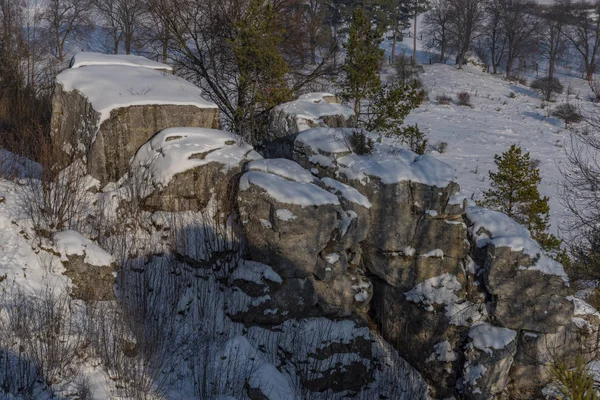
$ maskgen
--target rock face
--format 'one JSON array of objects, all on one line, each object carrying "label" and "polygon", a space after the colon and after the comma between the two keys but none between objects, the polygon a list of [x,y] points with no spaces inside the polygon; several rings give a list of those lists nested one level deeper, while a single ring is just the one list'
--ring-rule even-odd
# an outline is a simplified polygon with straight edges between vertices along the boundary
[{"label": "rock face", "polygon": [[274,108],[271,113],[267,139],[270,141],[298,133],[311,128],[322,126],[335,128],[352,127],[356,126],[356,119],[353,110],[341,105],[337,97],[329,93],[309,93],[301,96],[296,100],[282,104]]},{"label": "rock face", "polygon": [[309,93],[301,96],[296,100],[275,107],[271,112],[269,118],[269,125],[263,145],[263,153],[269,158],[282,157],[292,159],[291,149],[293,148],[294,141],[298,133],[311,128],[321,127],[342,128],[351,128],[356,127],[356,117],[353,111],[349,108],[341,105],[337,97],[328,93]]},{"label": "rock face", "polygon": [[131,163],[131,172],[123,185],[134,189],[140,199],[143,208],[152,211],[199,211],[205,208],[214,197],[220,210],[230,207],[234,199],[230,194],[234,176],[240,173],[244,164],[249,161],[263,158],[233,133],[218,130],[199,128],[171,128],[159,132],[139,148]]},{"label": "rock face", "polygon": [[219,112],[216,105],[202,99],[198,88],[180,78],[162,72],[155,68],[128,66],[115,61],[114,65],[94,64],[68,69],[57,76],[57,83],[53,99],[53,111],[51,127],[53,139],[65,151],[86,157],[88,173],[103,183],[118,180],[127,172],[130,160],[140,146],[158,131],[171,127],[188,126],[219,128]]},{"label": "rock face", "polygon": [[[302,304],[308,308],[316,306],[327,315],[349,315],[357,308],[364,307],[370,298],[369,290],[371,286],[369,280],[363,277],[357,262],[361,257],[357,244],[365,236],[368,220],[362,220],[359,215],[366,215],[365,197],[354,199],[342,190],[348,190],[356,195],[351,188],[337,182],[327,182],[338,186],[338,190],[331,189],[343,198],[341,202],[338,196],[319,186],[324,184],[293,161],[282,159],[251,161],[247,172],[241,177],[238,201],[241,219],[247,241],[247,250],[251,259],[270,265],[285,281],[281,290],[287,291],[292,298],[313,299],[310,304]],[[295,309],[285,309],[289,313],[294,314]]]},{"label": "rock face", "polygon": [[[174,259],[190,268],[185,297],[174,302],[183,316],[196,300],[207,301],[213,295],[220,320],[209,335],[223,336],[225,351],[219,359],[229,368],[234,355],[241,354],[255,366],[242,377],[249,398],[270,398],[276,386],[279,398],[293,398],[288,373],[303,390],[349,397],[361,393],[384,370],[400,369],[389,374],[393,387],[409,388],[420,398],[446,398],[489,399],[505,397],[536,398],[551,379],[549,366],[557,357],[570,362],[580,353],[588,360],[597,359],[600,313],[573,294],[563,267],[544,253],[524,228],[503,214],[477,207],[460,195],[453,168],[428,155],[418,155],[398,147],[392,140],[364,132],[374,143],[372,154],[353,154],[349,140],[354,122],[352,113],[326,94],[312,94],[275,108],[264,144],[266,160],[234,134],[208,128],[218,126],[218,112],[213,105],[198,100],[196,89],[139,59],[120,60],[125,64],[105,65],[102,56],[80,61],[59,77],[53,120],[53,136],[66,150],[86,156],[88,171],[104,183],[118,180],[114,192],[127,192],[149,218],[148,236],[161,236],[160,244],[152,248],[157,258]],[[54,235],[55,253],[60,254],[77,297],[95,300],[112,299],[112,257],[74,231]],[[190,232],[202,226],[207,209],[216,223],[225,222],[243,246],[226,253],[201,247],[205,236],[184,236],[185,253],[167,240],[173,223],[158,222],[182,211]],[[403,394],[384,390],[377,394],[382,398],[402,398]],[[207,284],[198,297],[188,288]],[[157,86],[144,89],[144,82],[151,79]],[[226,333],[227,324],[237,327]],[[172,124],[185,126],[164,129]]]},{"label": "rock face", "polygon": [[476,399],[490,399],[501,395],[508,383],[509,373],[517,348],[517,332],[509,329],[497,327],[485,323],[481,323],[472,327],[468,334],[469,338],[465,353],[466,357],[463,373],[463,383],[467,389],[469,398]]},{"label": "rock face", "polygon": [[73,284],[72,297],[86,301],[106,301],[115,299],[114,287],[115,277],[115,267],[113,257],[93,242],[74,231],[65,231],[54,234],[52,238],[57,252],[61,255],[61,260],[65,269],[65,275],[71,279]]}]

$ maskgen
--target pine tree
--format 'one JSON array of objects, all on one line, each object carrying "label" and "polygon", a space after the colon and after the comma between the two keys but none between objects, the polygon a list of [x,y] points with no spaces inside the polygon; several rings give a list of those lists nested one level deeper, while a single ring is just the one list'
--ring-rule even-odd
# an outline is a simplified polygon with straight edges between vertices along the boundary
[{"label": "pine tree", "polygon": [[373,96],[381,90],[382,83],[379,74],[380,63],[383,56],[383,50],[379,48],[382,38],[383,33],[381,29],[372,26],[371,22],[366,16],[362,8],[356,8],[353,13],[348,42],[344,44],[347,53],[345,64],[343,68],[346,74],[345,80],[342,84],[342,97],[346,100],[353,100],[355,115],[360,119],[360,103],[362,99]]},{"label": "pine tree", "polygon": [[530,230],[532,237],[547,251],[558,250],[561,242],[557,237],[547,232],[549,225],[549,208],[547,196],[541,197],[538,189],[541,179],[538,168],[533,165],[528,152],[524,154],[519,146],[512,145],[509,150],[501,155],[495,155],[494,159],[498,169],[497,173],[489,172],[492,188],[484,193],[483,205],[504,213],[511,217]]},{"label": "pine tree", "polygon": [[236,117],[239,126],[245,126],[254,139],[257,132],[262,130],[261,117],[266,117],[267,112],[275,106],[289,100],[291,96],[291,91],[288,86],[285,77],[289,70],[289,66],[283,57],[279,48],[283,37],[283,30],[279,21],[279,13],[271,1],[251,0],[243,18],[236,23],[237,35],[231,42],[233,53],[237,63],[239,72],[239,82]]}]

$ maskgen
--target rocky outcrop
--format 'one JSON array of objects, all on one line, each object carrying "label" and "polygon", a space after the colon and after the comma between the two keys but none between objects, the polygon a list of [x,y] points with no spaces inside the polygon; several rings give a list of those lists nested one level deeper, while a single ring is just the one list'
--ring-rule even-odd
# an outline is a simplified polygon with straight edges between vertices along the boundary
[{"label": "rocky outcrop", "polygon": [[[332,193],[321,186],[327,186],[293,161],[282,159],[251,161],[247,172],[241,177],[238,199],[241,220],[247,242],[247,251],[250,258],[269,265],[286,280],[281,290],[287,291],[292,298],[306,298],[306,292],[314,293],[312,304],[302,303],[308,307],[316,306],[326,315],[350,315],[355,309],[364,307],[370,298],[370,284],[359,268],[360,252],[358,244],[365,236],[368,229],[368,219],[363,220],[359,215],[365,216],[368,203],[364,197],[353,198],[356,193],[349,187],[338,182],[328,181],[328,186],[336,186]],[[289,293],[289,290],[299,290],[299,294]],[[291,315],[298,310],[286,309]]]},{"label": "rocky outcrop", "polygon": [[308,93],[293,101],[279,105],[272,110],[269,116],[269,124],[266,136],[261,144],[265,157],[274,158],[282,157],[292,159],[292,151],[296,137],[301,132],[311,128],[321,127],[342,128],[351,128],[356,127],[356,117],[353,110],[340,104],[339,99],[334,95],[327,93]]},{"label": "rocky outcrop", "polygon": [[169,127],[192,126],[211,128],[219,128],[219,111],[215,105],[201,98],[199,89],[178,77],[151,68],[120,65],[99,65],[95,64],[66,70],[57,76],[57,83],[53,99],[53,110],[51,128],[54,141],[64,150],[86,158],[88,173],[103,183],[118,180],[127,172],[130,160],[140,146],[158,131]]},{"label": "rocky outcrop", "polygon": [[308,129],[321,126],[326,127],[337,128],[352,127],[356,126],[356,119],[353,110],[341,105],[339,100],[336,96],[329,93],[309,93],[301,96],[296,100],[276,106],[271,112],[266,140],[271,141],[301,132]]},{"label": "rocky outcrop", "polygon": [[251,146],[242,141],[239,136],[225,131],[201,128],[171,128],[159,132],[139,148],[131,163],[131,171],[121,183],[122,187],[127,187],[135,193],[144,209],[151,211],[202,211],[213,198],[221,212],[233,206],[232,187],[235,182],[234,177],[242,171],[242,167],[249,161],[262,158]]},{"label": "rocky outcrop", "polygon": [[[380,383],[385,370],[392,383],[381,390],[375,386],[369,389],[383,398],[401,398],[402,394],[388,390],[399,382],[421,398],[428,398],[421,376],[431,385],[430,395],[440,398],[492,399],[504,396],[535,398],[550,379],[550,365],[557,357],[571,362],[576,354],[584,354],[586,361],[597,358],[600,313],[573,294],[563,267],[546,255],[525,229],[505,215],[474,206],[461,196],[453,168],[428,155],[418,155],[372,133],[362,132],[375,143],[371,154],[354,154],[349,143],[354,116],[326,94],[312,94],[274,109],[263,155],[285,157],[264,159],[234,134],[207,128],[218,125],[217,111],[212,105],[189,102],[187,88],[175,100],[169,91],[173,81],[151,66],[121,67],[136,85],[123,97],[101,96],[97,87],[112,66],[99,66],[95,58],[60,76],[53,122],[54,136],[68,152],[76,151],[87,158],[88,171],[103,182],[119,180],[102,193],[114,189],[116,198],[139,204],[151,221],[142,227],[150,240],[160,236],[159,245],[143,249],[164,260],[171,274],[189,274],[180,298],[175,299],[178,315],[184,316],[196,302],[210,302],[218,311],[203,335],[222,339],[225,351],[217,357],[225,368],[247,368],[229,361],[238,354],[253,367],[237,373],[249,398],[270,398],[275,388],[280,398],[292,398],[293,389],[285,374],[293,376],[294,384],[309,392],[333,394],[338,398],[359,395],[372,383]],[[60,254],[77,296],[96,290],[91,299],[109,299],[113,280],[110,260],[99,264],[90,260],[95,244],[72,233],[54,236],[56,254]],[[155,88],[161,97],[139,88],[147,74],[158,74],[170,83]],[[240,237],[218,237],[221,247],[206,242],[209,229],[220,224]],[[185,228],[173,233],[175,223],[157,221],[173,219],[177,213],[186,215]],[[140,258],[132,274],[149,273],[151,261]],[[185,251],[167,241],[182,234]],[[161,129],[168,124],[206,126]],[[150,280],[158,288],[163,280]]]},{"label": "rocky outcrop", "polygon": [[54,234],[52,238],[55,250],[60,256],[65,270],[64,274],[71,279],[72,283],[71,295],[75,298],[87,301],[107,301],[115,299],[114,287],[115,279],[115,266],[113,257],[93,242],[74,231],[65,231]]}]

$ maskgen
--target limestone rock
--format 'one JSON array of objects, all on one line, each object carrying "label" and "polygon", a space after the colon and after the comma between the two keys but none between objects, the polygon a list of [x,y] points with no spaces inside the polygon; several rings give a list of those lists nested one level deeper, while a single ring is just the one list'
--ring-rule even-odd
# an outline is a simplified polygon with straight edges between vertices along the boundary
[{"label": "limestone rock", "polygon": [[252,260],[268,264],[286,280],[300,279],[318,299],[315,303],[324,315],[348,316],[357,309],[365,309],[371,297],[371,286],[360,267],[360,249],[358,245],[366,236],[369,227],[368,210],[369,203],[362,195],[342,183],[329,181],[325,184],[294,162],[283,159],[256,160],[248,164],[246,173],[241,177],[238,198],[239,211],[246,238],[248,255]]},{"label": "limestone rock", "polygon": [[53,110],[51,128],[53,140],[65,151],[83,156],[87,159],[88,173],[104,184],[111,181],[115,182],[127,172],[131,158],[140,146],[159,130],[177,126],[193,126],[211,128],[219,128],[219,112],[217,106],[201,98],[199,89],[180,78],[151,68],[116,65],[91,65],[83,67],[67,69],[57,76],[57,83],[53,99]]},{"label": "limestone rock", "polygon": [[213,197],[220,210],[224,210],[231,202],[234,191],[234,176],[240,173],[245,163],[261,158],[250,145],[245,143],[235,134],[223,131],[203,128],[170,128],[156,134],[138,150],[131,163],[131,172],[121,184],[140,197],[141,206],[151,211],[199,211],[205,208]]},{"label": "limestone rock", "polygon": [[545,333],[554,333],[558,328],[569,324],[573,315],[573,306],[566,298],[569,292],[561,277],[544,274],[535,270],[527,270],[522,267],[532,265],[532,259],[521,252],[516,252],[506,247],[497,247],[490,245],[488,251],[485,266],[486,273],[484,277],[486,288],[496,299],[496,306],[493,313],[501,324],[512,329],[522,329]]},{"label": "limestone rock", "polygon": [[53,235],[52,240],[65,268],[65,275],[69,277],[73,283],[72,296],[86,301],[106,301],[115,299],[114,287],[115,279],[115,266],[113,257],[93,242],[74,231],[63,231]]},{"label": "limestone rock", "polygon": [[473,247],[474,262],[483,266],[483,279],[486,289],[494,298],[492,314],[504,326],[511,329],[521,329],[544,333],[555,333],[559,327],[570,324],[573,313],[573,305],[565,298],[569,293],[568,279],[562,265],[548,257],[531,238],[528,231],[504,214],[479,207],[469,207],[466,212],[469,223],[469,233]]},{"label": "limestone rock", "polygon": [[327,93],[309,93],[301,96],[296,100],[282,104],[276,107],[271,111],[268,132],[267,141],[272,141],[296,134],[305,130],[319,126],[323,126],[335,128],[348,127],[354,127],[356,123],[356,119],[353,110],[339,104],[339,99],[334,95]]},{"label": "limestone rock", "polygon": [[484,323],[473,326],[469,333],[470,340],[467,346],[466,361],[463,370],[463,379],[468,398],[485,400],[495,398],[504,392],[509,379],[509,373],[517,348],[517,332],[512,330]]}]

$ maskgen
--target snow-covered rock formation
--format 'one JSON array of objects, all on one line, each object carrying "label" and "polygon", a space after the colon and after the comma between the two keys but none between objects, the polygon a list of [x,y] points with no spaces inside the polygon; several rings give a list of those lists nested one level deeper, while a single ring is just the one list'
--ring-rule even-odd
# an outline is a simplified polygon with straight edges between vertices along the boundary
[{"label": "snow-covered rock formation", "polygon": [[[326,93],[310,94],[275,108],[261,154],[234,134],[218,130],[217,108],[199,98],[198,89],[174,76],[157,71],[158,65],[138,59],[80,55],[59,78],[53,120],[54,138],[66,152],[77,151],[87,159],[88,173],[105,183],[114,182],[91,194],[94,205],[102,207],[102,218],[90,217],[84,226],[104,248],[120,252],[121,258],[111,256],[90,240],[70,231],[52,235],[52,251],[59,256],[74,287],[90,286],[81,276],[97,267],[119,267],[117,296],[122,304],[141,307],[145,311],[166,306],[192,350],[184,356],[193,360],[198,349],[204,349],[199,363],[179,375],[203,373],[200,398],[227,396],[255,399],[336,398],[449,398],[488,399],[515,393],[536,397],[550,380],[550,363],[556,356],[569,361],[582,352],[588,361],[597,358],[600,314],[573,293],[563,267],[543,252],[525,229],[503,214],[477,207],[460,194],[453,167],[429,155],[418,155],[389,140],[364,131],[375,143],[371,154],[354,154],[349,143],[355,116]],[[159,320],[154,313],[135,315],[153,326]],[[109,275],[90,272],[91,279],[107,281]]]},{"label": "snow-covered rock formation", "polygon": [[85,54],[77,55],[73,60],[72,67],[59,74],[53,99],[52,130],[53,139],[62,144],[63,150],[70,154],[75,153],[86,157],[88,173],[103,183],[119,180],[127,170],[131,158],[140,146],[158,131],[169,127],[188,126],[219,128],[219,111],[214,103],[202,99],[200,89],[183,79],[161,71],[160,64],[148,61],[141,62],[139,57]]}]

